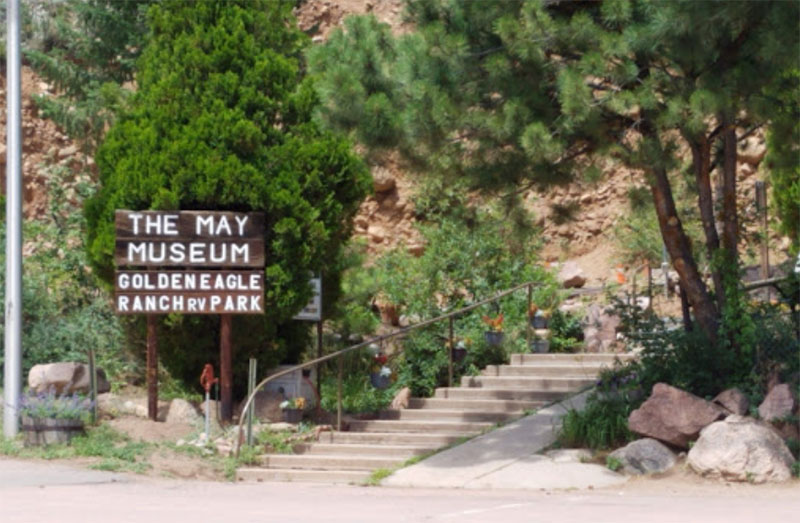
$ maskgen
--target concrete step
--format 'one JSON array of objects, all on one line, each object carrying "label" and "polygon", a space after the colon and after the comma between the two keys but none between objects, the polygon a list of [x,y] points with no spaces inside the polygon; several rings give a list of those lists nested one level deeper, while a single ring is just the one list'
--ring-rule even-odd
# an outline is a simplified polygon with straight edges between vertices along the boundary
[{"label": "concrete step", "polygon": [[406,458],[398,457],[365,456],[351,455],[325,455],[303,454],[269,454],[261,456],[261,463],[265,468],[286,469],[329,470],[351,470],[370,471],[381,468],[392,468],[403,463]]},{"label": "concrete step", "polygon": [[476,400],[500,400],[523,401],[532,401],[548,403],[562,398],[571,393],[566,391],[536,389],[512,388],[507,389],[491,388],[478,388],[459,387],[445,388],[437,388],[435,392],[435,397],[441,399]]},{"label": "concrete step", "polygon": [[529,410],[534,410],[546,404],[546,401],[526,400],[479,399],[466,399],[444,398],[433,397],[435,398],[411,398],[409,402],[409,408],[418,409],[459,409],[467,411],[513,412],[517,412]]},{"label": "concrete step", "polygon": [[371,472],[365,471],[336,471],[314,470],[290,469],[275,469],[255,468],[249,467],[237,469],[236,476],[237,481],[260,481],[319,482],[337,484],[362,484],[371,476]]},{"label": "concrete step", "polygon": [[481,375],[488,376],[516,376],[539,377],[596,377],[604,366],[591,364],[583,365],[537,365],[531,364],[529,365],[488,365],[481,373]]},{"label": "concrete step", "polygon": [[602,364],[610,366],[617,360],[624,362],[635,360],[637,356],[627,353],[618,354],[602,353],[564,353],[544,354],[520,353],[510,355],[510,365],[547,365],[551,364],[560,365],[575,363],[592,364]]},{"label": "concrete step", "polygon": [[360,432],[323,432],[320,436],[320,443],[345,444],[370,445],[410,445],[437,448],[455,443],[463,439],[464,433],[422,433]]},{"label": "concrete step", "polygon": [[350,421],[350,430],[354,432],[415,432],[420,433],[475,434],[491,427],[494,423],[483,422],[441,421],[415,421],[393,420],[366,420],[364,421]]},{"label": "concrete step", "polygon": [[506,421],[522,415],[522,411],[470,411],[450,409],[410,409],[390,410],[388,409],[380,412],[380,419],[391,420],[445,421],[482,422],[490,422],[492,423]]},{"label": "concrete step", "polygon": [[406,459],[416,456],[426,454],[442,446],[438,444],[428,446],[416,445],[358,444],[309,443],[295,445],[294,450],[296,454],[311,455],[323,455],[376,456]]},{"label": "concrete step", "polygon": [[463,376],[461,382],[461,387],[500,388],[500,389],[521,388],[532,390],[549,390],[569,392],[579,390],[595,383],[596,378],[576,378],[544,377],[508,376]]}]

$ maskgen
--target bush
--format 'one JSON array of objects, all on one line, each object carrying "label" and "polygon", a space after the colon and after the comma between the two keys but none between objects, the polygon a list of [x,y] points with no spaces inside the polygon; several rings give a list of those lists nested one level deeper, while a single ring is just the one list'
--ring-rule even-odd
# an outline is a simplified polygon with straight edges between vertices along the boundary
[{"label": "bush", "polygon": [[628,429],[628,417],[634,408],[632,404],[622,398],[603,399],[593,394],[589,399],[583,411],[571,410],[562,418],[562,427],[558,437],[560,444],[565,447],[585,447],[593,449],[609,449],[619,447],[633,440],[634,436]]}]

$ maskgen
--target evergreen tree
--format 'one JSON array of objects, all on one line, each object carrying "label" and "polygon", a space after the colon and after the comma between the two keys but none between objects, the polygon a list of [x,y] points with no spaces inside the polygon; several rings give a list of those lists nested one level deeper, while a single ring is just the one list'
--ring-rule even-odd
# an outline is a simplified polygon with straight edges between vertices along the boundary
[{"label": "evergreen tree", "polygon": [[[277,349],[266,355],[264,348],[286,349],[286,339],[296,335],[294,350],[298,349],[305,327],[289,320],[310,298],[309,273],[323,271],[328,282],[334,282],[342,247],[351,232],[351,220],[368,187],[369,176],[362,162],[352,153],[348,142],[318,127],[311,119],[317,99],[311,83],[303,77],[302,49],[308,38],[298,30],[291,14],[292,1],[251,0],[191,2],[172,0],[153,5],[148,13],[151,35],[140,60],[137,76],[138,89],[126,110],[109,132],[96,157],[102,189],[86,205],[90,257],[99,275],[110,281],[113,274],[114,209],[157,209],[263,211],[266,216],[265,316],[234,319],[235,347],[278,363],[284,352]],[[216,353],[216,323],[201,317],[170,318],[165,335],[165,361],[179,375],[191,380],[209,357]]]},{"label": "evergreen tree", "polygon": [[55,95],[36,95],[34,99],[44,117],[51,119],[72,137],[80,140],[87,151],[93,153],[116,113],[122,109],[131,91],[131,83],[134,79],[135,64],[146,39],[147,33],[145,19],[147,8],[154,0],[69,0],[49,5],[36,6],[41,12],[36,16],[25,53],[26,58],[37,73],[53,85]]},{"label": "evergreen tree", "polygon": [[[766,94],[770,83],[796,64],[798,4],[794,2],[698,2],[618,0],[599,2],[497,1],[453,2],[438,0],[409,0],[406,13],[417,31],[394,39],[376,23],[353,21],[309,57],[313,72],[319,75],[325,121],[361,137],[374,121],[386,122],[392,132],[384,132],[418,167],[453,177],[465,177],[485,191],[512,187],[511,196],[536,184],[567,181],[579,171],[592,175],[597,171],[584,167],[603,157],[613,157],[647,174],[663,239],[702,330],[716,340],[728,291],[723,272],[737,276],[736,141],[769,119],[775,104]],[[683,144],[692,152],[693,162],[689,174],[694,178],[715,284],[716,296],[707,288],[675,204],[672,185],[683,175],[679,147]],[[718,237],[710,182],[715,171],[722,187],[722,238]],[[336,62],[351,55],[371,58],[355,62],[357,82],[342,76]],[[331,95],[342,84],[356,101],[346,105]]]}]

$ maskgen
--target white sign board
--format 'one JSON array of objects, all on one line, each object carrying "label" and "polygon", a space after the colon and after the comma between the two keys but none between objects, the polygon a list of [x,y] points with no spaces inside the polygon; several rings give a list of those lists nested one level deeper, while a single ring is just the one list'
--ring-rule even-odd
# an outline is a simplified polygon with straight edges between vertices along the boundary
[{"label": "white sign board", "polygon": [[321,310],[322,306],[321,293],[321,278],[317,277],[318,278],[311,278],[309,282],[313,290],[313,296],[309,302],[293,319],[297,320],[312,321],[321,321]]}]

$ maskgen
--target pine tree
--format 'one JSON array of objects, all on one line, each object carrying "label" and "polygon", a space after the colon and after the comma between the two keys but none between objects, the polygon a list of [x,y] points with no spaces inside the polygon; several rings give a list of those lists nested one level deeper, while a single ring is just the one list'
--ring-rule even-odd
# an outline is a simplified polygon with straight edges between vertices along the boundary
[{"label": "pine tree", "polygon": [[43,25],[32,32],[39,35],[25,50],[25,58],[39,75],[52,84],[55,94],[36,95],[34,99],[44,117],[51,119],[73,138],[80,140],[85,150],[91,153],[95,151],[116,113],[122,110],[132,90],[136,62],[146,39],[147,33],[145,18],[147,8],[154,0],[69,0],[52,5],[40,16]]},{"label": "pine tree", "polygon": [[[352,218],[368,187],[369,176],[361,160],[352,153],[348,142],[320,128],[311,120],[317,100],[311,83],[303,75],[302,49],[308,38],[296,28],[289,1],[248,0],[191,2],[172,0],[153,5],[148,13],[151,35],[144,49],[137,74],[138,89],[126,110],[110,130],[96,156],[102,189],[86,205],[89,253],[98,274],[110,282],[113,273],[114,209],[158,209],[264,211],[266,216],[265,316],[235,319],[236,345],[247,352],[279,362],[287,339],[295,336],[294,351],[301,347],[303,327],[288,321],[310,298],[309,273],[323,271],[328,282],[335,282],[342,246],[350,235]],[[178,375],[191,378],[216,349],[215,322],[195,317],[170,320],[165,360]],[[263,349],[271,344],[276,350],[267,355]]]},{"label": "pine tree", "polygon": [[[416,31],[389,41],[382,35],[382,62],[357,70],[356,78],[374,78],[376,70],[386,82],[350,82],[349,90],[370,100],[383,95],[382,120],[396,124],[397,146],[422,169],[471,180],[476,188],[491,191],[509,187],[516,193],[534,185],[567,181],[600,158],[612,157],[647,174],[663,239],[702,330],[716,340],[727,293],[723,272],[736,275],[738,228],[735,200],[737,140],[768,120],[774,105],[765,94],[768,83],[796,64],[798,3],[794,2],[698,2],[615,0],[596,2],[495,1],[449,2],[437,0],[409,0],[407,14]],[[354,22],[311,56],[312,71],[322,77],[324,116],[329,124],[362,135],[363,115],[349,113],[350,106],[335,104],[329,94],[341,79],[327,72],[336,70],[333,61],[377,38],[351,31],[359,22]],[[694,176],[708,255],[716,260],[713,266],[716,296],[706,287],[689,239],[676,208],[673,185],[682,176],[678,149],[682,142],[692,151]],[[717,235],[711,187],[712,172],[716,172],[722,187],[723,237]]]}]

